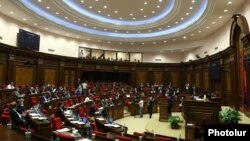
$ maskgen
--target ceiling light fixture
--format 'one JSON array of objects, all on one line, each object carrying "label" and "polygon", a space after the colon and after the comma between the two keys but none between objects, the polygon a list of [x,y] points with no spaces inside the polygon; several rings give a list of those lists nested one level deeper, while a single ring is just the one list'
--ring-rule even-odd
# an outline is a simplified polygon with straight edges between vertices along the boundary
[{"label": "ceiling light fixture", "polygon": [[221,19],[223,17],[221,16],[217,17]]},{"label": "ceiling light fixture", "polygon": [[144,5],[147,5],[149,3],[145,2],[144,1]]},{"label": "ceiling light fixture", "polygon": [[100,9],[99,11],[98,9],[98,13],[101,13]]},{"label": "ceiling light fixture", "polygon": [[232,4],[232,1],[228,1],[227,4]]},{"label": "ceiling light fixture", "polygon": [[59,15],[59,12],[56,12],[56,15]]},{"label": "ceiling light fixture", "polygon": [[45,8],[50,9],[50,7],[48,6]]},{"label": "ceiling light fixture", "polygon": [[92,6],[89,6],[90,9],[92,9]]},{"label": "ceiling light fixture", "polygon": [[115,9],[114,13],[118,13],[117,9],[116,11]]},{"label": "ceiling light fixture", "polygon": [[145,9],[141,8],[140,11],[143,11]]},{"label": "ceiling light fixture", "polygon": [[15,13],[12,11],[9,13],[12,15]]},{"label": "ceiling light fixture", "polygon": [[107,6],[106,5],[103,6],[106,10]]},{"label": "ceiling light fixture", "polygon": [[36,26],[39,24],[35,23],[33,24]]},{"label": "ceiling light fixture", "polygon": [[224,12],[228,12],[227,8],[226,10],[225,8]]},{"label": "ceiling light fixture", "polygon": [[43,2],[41,1],[43,0],[38,0],[39,3]]}]

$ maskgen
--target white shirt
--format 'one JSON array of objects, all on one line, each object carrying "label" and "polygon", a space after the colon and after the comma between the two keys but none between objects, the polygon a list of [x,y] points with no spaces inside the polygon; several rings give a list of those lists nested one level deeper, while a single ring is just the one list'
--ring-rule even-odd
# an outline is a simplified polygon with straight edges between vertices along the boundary
[{"label": "white shirt", "polygon": [[15,89],[15,87],[13,85],[9,84],[8,86],[7,84],[7,89]]},{"label": "white shirt", "polygon": [[140,100],[139,103],[139,107],[143,107],[144,104],[143,100]]}]

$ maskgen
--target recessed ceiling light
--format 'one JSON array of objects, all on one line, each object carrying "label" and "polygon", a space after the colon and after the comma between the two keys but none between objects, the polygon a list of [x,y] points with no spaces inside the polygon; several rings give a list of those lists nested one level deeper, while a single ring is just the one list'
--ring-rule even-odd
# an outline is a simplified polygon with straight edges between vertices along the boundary
[{"label": "recessed ceiling light", "polygon": [[36,26],[39,24],[35,23],[33,24]]},{"label": "recessed ceiling light", "polygon": [[95,0],[96,2],[100,0]]},{"label": "recessed ceiling light", "polygon": [[84,3],[84,0],[81,0],[81,3]]},{"label": "recessed ceiling light", "polygon": [[164,40],[163,42],[166,43],[168,41]]},{"label": "recessed ceiling light", "polygon": [[232,4],[232,1],[228,1],[227,4]]},{"label": "recessed ceiling light", "polygon": [[107,31],[107,29],[104,29],[104,31]]},{"label": "recessed ceiling light", "polygon": [[84,26],[87,26],[87,24],[84,24]]},{"label": "recessed ceiling light", "polygon": [[68,17],[65,17],[65,19],[68,19]]},{"label": "recessed ceiling light", "polygon": [[184,36],[183,35],[183,39],[186,39],[188,37]]},{"label": "recessed ceiling light", "polygon": [[106,15],[109,17],[110,17],[110,14]]},{"label": "recessed ceiling light", "polygon": [[159,2],[162,2],[162,0],[159,0]]},{"label": "recessed ceiling light", "polygon": [[59,15],[59,12],[56,12],[56,15]]},{"label": "recessed ceiling light", "polygon": [[213,24],[217,23],[213,21],[212,24]]},{"label": "recessed ceiling light", "polygon": [[100,9],[99,11],[98,9],[98,13],[101,13]]},{"label": "recessed ceiling light", "polygon": [[133,16],[133,13],[128,14],[131,16]]},{"label": "recessed ceiling light", "polygon": [[176,39],[173,39],[173,41],[176,41]]},{"label": "recessed ceiling light", "polygon": [[184,20],[183,16],[182,18],[181,16],[181,20]]},{"label": "recessed ceiling light", "polygon": [[46,30],[48,30],[48,27],[45,27]]},{"label": "recessed ceiling light", "polygon": [[203,31],[198,31],[200,33]]},{"label": "recessed ceiling light", "polygon": [[175,24],[178,24],[180,22],[176,21]]},{"label": "recessed ceiling light", "polygon": [[116,29],[115,32],[118,32]]},{"label": "recessed ceiling light", "polygon": [[0,6],[1,7],[2,7],[1,3]]},{"label": "recessed ceiling light", "polygon": [[217,17],[221,19],[223,17],[221,16]]},{"label": "recessed ceiling light", "polygon": [[190,10],[194,8],[193,7],[189,7]]},{"label": "recessed ceiling light", "polygon": [[169,28],[172,26],[168,25],[168,29]]},{"label": "recessed ceiling light", "polygon": [[225,8],[224,12],[228,12],[227,8],[226,10]]},{"label": "recessed ceiling light", "polygon": [[91,39],[88,38],[87,40],[89,41]]},{"label": "recessed ceiling light", "polygon": [[77,21],[74,21],[74,23],[77,23]]},{"label": "recessed ceiling light", "polygon": [[65,34],[68,36],[69,36],[69,34]]},{"label": "recessed ceiling light", "polygon": [[112,42],[108,41],[109,44]]},{"label": "recessed ceiling light", "polygon": [[195,3],[197,1],[193,0],[192,1],[192,3]]},{"label": "recessed ceiling light", "polygon": [[76,38],[79,38],[79,36],[76,36]]},{"label": "recessed ceiling light", "polygon": [[148,31],[149,32],[151,32],[150,28]]},{"label": "recessed ceiling light", "polygon": [[156,42],[153,42],[153,44],[156,44]]},{"label": "recessed ceiling light", "polygon": [[122,42],[119,42],[119,44],[122,44]]},{"label": "recessed ceiling light", "polygon": [[42,2],[42,0],[38,0],[38,2]]},{"label": "recessed ceiling light", "polygon": [[141,31],[137,31],[137,33],[141,33]]},{"label": "recessed ceiling light", "polygon": [[25,21],[28,19],[24,18],[22,19]]},{"label": "recessed ceiling light", "polygon": [[97,41],[100,42],[100,40]]},{"label": "recessed ceiling light", "polygon": [[157,5],[157,8],[160,8],[160,5]]},{"label": "recessed ceiling light", "polygon": [[134,43],[129,43],[132,45],[134,45]]},{"label": "recessed ceiling light", "polygon": [[146,14],[145,16],[144,14],[144,18],[147,18]]},{"label": "recessed ceiling light", "polygon": [[119,19],[123,19],[121,16]]},{"label": "recessed ceiling light", "polygon": [[152,13],[155,13],[155,11],[152,11]]},{"label": "recessed ceiling light", "polygon": [[59,31],[56,31],[56,33],[59,33]]},{"label": "recessed ceiling light", "polygon": [[118,11],[116,10],[113,12],[118,13]]},{"label": "recessed ceiling light", "polygon": [[105,4],[104,6],[105,10],[107,7]]},{"label": "recessed ceiling light", "polygon": [[187,15],[189,15],[188,11],[186,14]]},{"label": "recessed ceiling light", "polygon": [[133,20],[136,20],[135,16],[134,18],[133,16]]},{"label": "recessed ceiling light", "polygon": [[143,11],[145,9],[141,8],[140,11]]},{"label": "recessed ceiling light", "polygon": [[162,28],[158,28],[158,30],[162,30]]},{"label": "recessed ceiling light", "polygon": [[92,6],[89,6],[90,9],[92,9]]},{"label": "recessed ceiling light", "polygon": [[96,27],[92,27],[95,29],[96,29]]},{"label": "recessed ceiling light", "polygon": [[211,27],[207,26],[206,28],[209,29]]},{"label": "recessed ceiling light", "polygon": [[126,33],[129,33],[129,31],[126,31]]},{"label": "recessed ceiling light", "polygon": [[194,34],[189,34],[192,36],[194,36]]},{"label": "recessed ceiling light", "polygon": [[140,43],[144,45],[145,43],[144,42]]},{"label": "recessed ceiling light", "polygon": [[9,13],[12,15],[15,13],[12,11]]},{"label": "recessed ceiling light", "polygon": [[149,3],[145,2],[144,1],[144,5],[147,5]]},{"label": "recessed ceiling light", "polygon": [[48,6],[45,8],[50,9],[50,7]]}]

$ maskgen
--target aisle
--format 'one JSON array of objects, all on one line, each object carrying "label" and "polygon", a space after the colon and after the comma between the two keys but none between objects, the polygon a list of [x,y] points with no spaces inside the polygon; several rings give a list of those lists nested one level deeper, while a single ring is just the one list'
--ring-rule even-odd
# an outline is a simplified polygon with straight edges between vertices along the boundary
[{"label": "aisle", "polygon": [[[152,133],[165,135],[173,137],[177,137],[181,136],[181,138],[184,138],[185,136],[184,120],[181,124],[180,122],[180,128],[178,129],[171,129],[169,123],[167,122],[159,122],[159,113],[155,113],[150,120],[149,116],[146,114],[144,114],[143,118],[135,118],[132,116],[126,117],[122,119],[116,120],[115,122],[128,127],[128,132],[129,134],[133,134],[134,131],[141,132],[147,131]],[[174,112],[173,115],[178,115],[181,117],[179,112]]]}]

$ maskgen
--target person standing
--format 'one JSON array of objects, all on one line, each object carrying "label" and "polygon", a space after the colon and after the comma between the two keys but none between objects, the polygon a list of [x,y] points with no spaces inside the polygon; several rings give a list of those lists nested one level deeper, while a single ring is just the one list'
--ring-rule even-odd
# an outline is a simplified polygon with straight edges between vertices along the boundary
[{"label": "person standing", "polygon": [[170,93],[167,98],[168,110],[169,117],[173,116],[172,115],[172,105],[173,101],[172,96]]},{"label": "person standing", "polygon": [[142,118],[143,116],[143,112],[144,102],[142,98],[140,98],[140,100],[138,104],[139,104],[139,114],[140,116],[138,117]]},{"label": "person standing", "polygon": [[149,97],[148,100],[147,106],[149,117],[150,118],[152,118],[153,106],[154,99],[151,97]]}]

